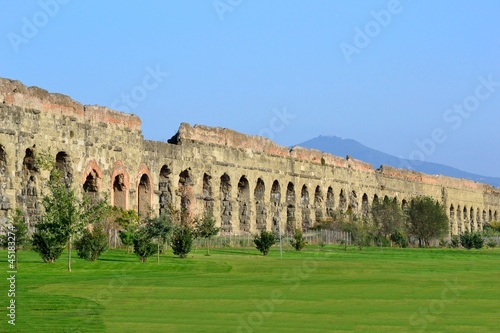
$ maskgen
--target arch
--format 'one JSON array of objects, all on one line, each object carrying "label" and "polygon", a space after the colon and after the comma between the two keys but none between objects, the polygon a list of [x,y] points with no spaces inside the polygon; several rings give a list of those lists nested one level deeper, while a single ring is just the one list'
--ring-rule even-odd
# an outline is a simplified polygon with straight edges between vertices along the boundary
[{"label": "arch", "polygon": [[487,222],[487,213],[485,209],[483,209],[482,216],[482,221],[483,227]]},{"label": "arch", "polygon": [[39,203],[38,192],[38,184],[39,170],[36,165],[35,160],[35,146],[28,148],[25,151],[25,155],[23,159],[21,180],[22,182],[21,199],[18,205],[22,206],[26,214],[25,220],[32,229],[33,229],[40,214],[38,207]]},{"label": "arch", "polygon": [[309,206],[310,202],[309,193],[308,189],[306,185],[303,185],[301,191],[301,196],[300,203],[302,210],[302,230],[306,230],[312,227],[310,217],[310,210]]},{"label": "arch", "polygon": [[188,168],[179,173],[179,177],[178,186],[178,190],[180,197],[181,220],[183,223],[187,222],[186,218],[188,218],[192,213],[192,206],[194,204],[193,181],[191,175],[191,168]]},{"label": "arch", "polygon": [[493,210],[489,209],[489,218],[488,222],[492,222],[493,218],[492,211]]},{"label": "arch", "polygon": [[468,211],[466,206],[464,206],[463,211],[463,223],[465,227],[465,229],[470,231],[470,227],[468,219]]},{"label": "arch", "polygon": [[0,171],[1,173],[5,172],[5,171],[7,167],[7,154],[3,145],[0,144]]},{"label": "arch", "polygon": [[212,178],[209,174],[205,173],[204,172],[203,179],[203,183],[202,188],[204,204],[204,211],[206,215],[213,216],[214,214],[214,203],[212,185],[212,181],[211,183]]},{"label": "arch", "polygon": [[281,197],[281,188],[278,180],[274,180],[273,184],[272,184],[270,196],[271,207],[272,225],[273,231],[278,231],[280,227],[281,220],[280,219]]},{"label": "arch", "polygon": [[345,211],[347,208],[347,200],[343,189],[341,189],[339,196],[339,210],[341,211]]},{"label": "arch", "polygon": [[257,230],[266,230],[267,212],[266,206],[264,201],[265,199],[265,185],[264,181],[260,178],[258,178],[254,191],[254,196],[256,212],[256,226]]},{"label": "arch", "polygon": [[470,229],[471,231],[475,231],[476,229],[475,222],[474,209],[472,206],[470,209],[469,221],[470,225]]},{"label": "arch", "polygon": [[457,230],[458,234],[461,234],[463,232],[462,215],[461,206],[459,205],[458,204],[456,212],[457,224]]},{"label": "arch", "polygon": [[323,200],[323,195],[321,189],[322,188],[318,185],[315,190],[314,202],[315,214],[315,218],[316,222],[320,222],[322,220],[323,216],[323,210],[322,206]]},{"label": "arch", "polygon": [[[55,167],[60,173],[62,181],[68,186],[72,185],[73,179],[73,174],[71,164],[70,157],[65,151],[61,151],[56,154],[55,163]],[[88,169],[87,174],[89,171]]]},{"label": "arch", "polygon": [[151,179],[148,174],[145,173],[140,176],[138,185],[137,190],[138,194],[137,198],[138,202],[138,214],[140,218],[145,218],[150,215],[151,203],[151,193],[152,195],[151,187],[152,189],[151,183]]},{"label": "arch", "polygon": [[330,186],[329,186],[327,191],[326,204],[326,213],[327,217],[332,218],[334,217],[334,208],[335,210],[334,203],[334,195],[333,188]]},{"label": "arch", "polygon": [[357,212],[358,208],[357,195],[355,191],[353,189],[350,193],[349,197],[349,201],[348,210],[352,212]]},{"label": "arch", "polygon": [[91,201],[91,202],[95,202],[100,199],[99,198],[99,182],[100,178],[98,173],[96,169],[91,169],[88,173],[82,186],[84,191],[88,196]]},{"label": "arch", "polygon": [[478,207],[476,210],[476,224],[477,230],[482,230],[482,226],[481,219],[480,210]]},{"label": "arch", "polygon": [[287,220],[287,224],[286,225],[287,231],[291,231],[295,229],[296,222],[296,218],[295,214],[296,206],[295,208],[296,199],[294,185],[292,182],[289,182],[287,186],[286,199]]},{"label": "arch", "polygon": [[121,208],[125,210],[129,209],[129,194],[130,184],[129,175],[125,167],[121,161],[116,161],[113,167],[113,171],[111,177],[111,192],[112,194],[110,200],[111,205]]},{"label": "arch", "polygon": [[453,204],[451,204],[449,210],[449,215],[450,231],[450,235],[454,233],[455,231],[455,209]]},{"label": "arch", "polygon": [[220,178],[220,200],[221,210],[220,208],[221,214],[221,230],[224,232],[232,232],[233,229],[232,224],[232,212],[231,189],[231,181],[229,175],[225,172]]},{"label": "arch", "polygon": [[173,200],[171,180],[170,177],[172,173],[171,169],[167,165],[163,165],[160,170],[159,175],[158,192],[159,190],[159,215],[168,214],[168,210],[172,209]]},{"label": "arch", "polygon": [[362,211],[362,216],[366,218],[368,217],[370,212],[369,203],[368,195],[365,192],[362,197],[362,207],[361,205]]},{"label": "arch", "polygon": [[238,183],[238,194],[237,198],[238,204],[238,211],[239,219],[240,227],[239,225],[240,232],[250,232],[250,220],[251,216],[250,209],[250,190],[249,183],[246,177],[242,176]]},{"label": "arch", "polygon": [[408,201],[405,199],[403,199],[402,202],[401,207],[404,212],[408,207]]},{"label": "arch", "polygon": [[496,210],[495,209],[494,216],[494,220],[497,221],[498,221],[498,214]]}]

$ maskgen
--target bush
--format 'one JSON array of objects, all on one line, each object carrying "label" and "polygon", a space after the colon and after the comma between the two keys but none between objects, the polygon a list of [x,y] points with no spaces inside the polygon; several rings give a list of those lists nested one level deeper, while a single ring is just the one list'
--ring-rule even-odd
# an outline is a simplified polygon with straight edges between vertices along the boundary
[{"label": "bush", "polygon": [[458,248],[460,245],[460,240],[458,235],[453,235],[451,238],[450,246],[453,248]]},{"label": "bush", "polygon": [[398,230],[397,230],[393,232],[390,237],[393,242],[402,248],[404,248],[408,247],[408,240],[406,235],[402,232]]},{"label": "bush", "polygon": [[475,232],[471,233],[467,230],[466,232],[460,235],[460,242],[463,247],[469,250],[473,248],[477,249],[481,249],[482,248],[484,244],[484,240],[482,236],[479,232]]},{"label": "bush", "polygon": [[294,239],[290,240],[290,244],[294,247],[296,251],[299,251],[308,243],[304,240],[303,235],[301,229],[296,229],[294,233],[293,238]]},{"label": "bush", "polygon": [[68,240],[67,237],[62,236],[61,233],[55,232],[56,225],[49,223],[39,223],[35,232],[32,237],[33,250],[40,255],[44,262],[49,263],[53,263],[59,258],[63,251],[65,247]]},{"label": "bush", "polygon": [[254,236],[254,242],[256,246],[256,247],[264,256],[268,254],[270,247],[276,243],[277,242],[277,238],[274,233],[266,231],[267,230],[261,230],[260,235],[258,234]]},{"label": "bush", "polygon": [[492,249],[496,247],[497,244],[495,240],[489,240],[487,244],[488,249],[489,248],[493,248]]},{"label": "bush", "polygon": [[95,261],[99,258],[101,254],[107,250],[108,246],[108,240],[107,236],[103,231],[102,227],[98,226],[100,227],[95,227],[91,233],[89,230],[85,229],[81,238],[75,242],[75,247],[77,251],[80,258],[90,261]]},{"label": "bush", "polygon": [[130,251],[130,247],[134,245],[135,231],[135,227],[134,225],[130,225],[125,228],[125,230],[121,230],[119,233],[119,237],[123,245],[126,246],[127,252],[128,254]]},{"label": "bush", "polygon": [[190,226],[186,225],[182,225],[174,229],[171,239],[171,245],[174,254],[179,256],[181,258],[186,258],[188,253],[191,251],[192,244],[194,236],[194,231]]},{"label": "bush", "polygon": [[139,230],[135,235],[133,240],[134,248],[134,252],[138,256],[140,261],[143,262],[147,261],[147,258],[154,254],[157,250],[157,246],[152,241],[148,234],[145,230]]}]

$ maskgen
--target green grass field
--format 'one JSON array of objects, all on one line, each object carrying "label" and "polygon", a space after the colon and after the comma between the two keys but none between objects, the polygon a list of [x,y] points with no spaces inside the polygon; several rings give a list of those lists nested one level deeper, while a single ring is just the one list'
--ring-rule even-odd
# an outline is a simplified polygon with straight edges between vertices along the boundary
[{"label": "green grass field", "polygon": [[211,251],[209,258],[200,249],[185,259],[175,258],[170,251],[162,256],[160,265],[153,256],[147,263],[140,263],[135,256],[120,250],[108,251],[95,263],[74,259],[72,273],[66,271],[65,253],[55,264],[44,264],[35,252],[24,251],[19,254],[20,264],[16,278],[16,327],[8,324],[7,251],[0,251],[2,308],[0,332],[298,332],[500,332],[500,250],[476,250],[364,248],[361,252],[352,247],[345,251],[339,246],[330,246],[323,252],[311,247],[300,252],[286,251],[282,260],[276,247],[266,258],[253,249],[229,248]]}]

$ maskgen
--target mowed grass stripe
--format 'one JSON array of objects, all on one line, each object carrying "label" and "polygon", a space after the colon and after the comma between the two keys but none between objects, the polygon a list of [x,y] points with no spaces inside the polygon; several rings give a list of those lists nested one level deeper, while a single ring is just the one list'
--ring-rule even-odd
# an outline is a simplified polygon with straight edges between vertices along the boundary
[{"label": "mowed grass stripe", "polygon": [[[394,249],[366,248],[361,251],[355,248],[328,247],[324,252],[311,246],[301,253],[286,249],[283,260],[279,258],[279,249],[273,249],[268,257],[263,257],[254,249],[220,249],[211,251],[212,256],[206,257],[201,249],[184,260],[176,258],[169,253],[162,255],[160,264],[154,256],[145,263],[139,263],[135,256],[120,250],[108,251],[99,261],[92,263],[75,258],[73,264],[73,272],[67,273],[64,255],[55,264],[44,264],[33,252],[21,251],[17,285],[17,319],[16,332],[69,332],[76,327],[82,332],[232,332],[252,330],[256,332],[415,332],[423,328],[429,332],[459,332],[465,330],[477,332],[497,332],[499,323],[500,291],[497,287],[500,275],[499,250],[466,251],[443,249]],[[5,321],[0,324],[1,330],[12,331]],[[4,250],[0,255],[5,268],[7,255]],[[1,288],[8,288],[3,280]]]}]

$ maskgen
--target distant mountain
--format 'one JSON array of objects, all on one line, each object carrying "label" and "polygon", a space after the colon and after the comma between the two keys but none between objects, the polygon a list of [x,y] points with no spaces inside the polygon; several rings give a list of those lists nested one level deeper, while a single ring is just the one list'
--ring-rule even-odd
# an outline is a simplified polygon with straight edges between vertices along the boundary
[{"label": "distant mountain", "polygon": [[429,174],[434,174],[460,178],[469,179],[478,182],[489,184],[496,187],[500,187],[500,178],[496,177],[490,177],[478,175],[460,170],[455,168],[440,164],[428,162],[412,161],[394,156],[365,146],[357,141],[350,139],[345,139],[334,136],[320,136],[297,145],[298,146],[315,149],[338,156],[345,157],[349,155],[354,158],[372,164],[376,169],[383,165],[412,170]]}]

